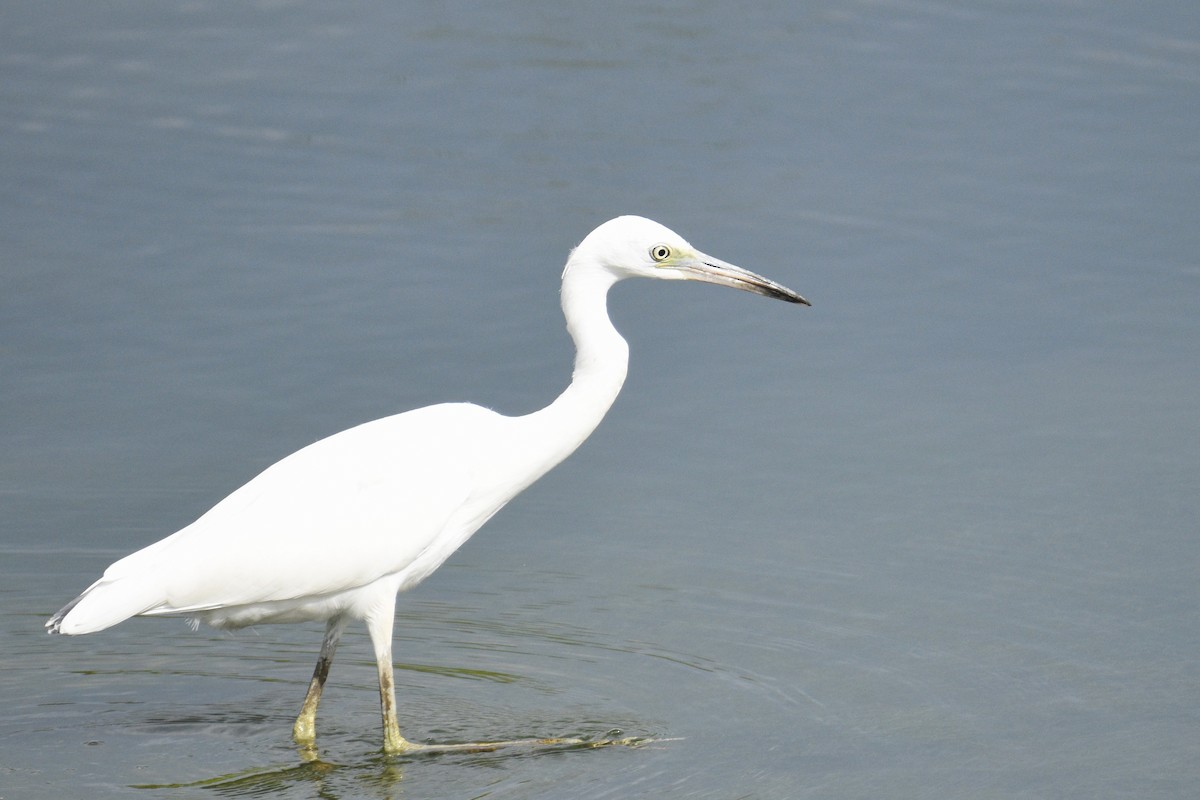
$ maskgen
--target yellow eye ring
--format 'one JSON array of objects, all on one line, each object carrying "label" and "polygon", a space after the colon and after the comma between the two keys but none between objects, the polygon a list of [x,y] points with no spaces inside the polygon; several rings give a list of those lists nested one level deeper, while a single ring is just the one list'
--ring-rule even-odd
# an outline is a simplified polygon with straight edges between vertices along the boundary
[{"label": "yellow eye ring", "polygon": [[652,247],[649,252],[651,258],[656,262],[660,262],[664,261],[670,257],[672,253],[671,248],[664,244],[657,244]]}]

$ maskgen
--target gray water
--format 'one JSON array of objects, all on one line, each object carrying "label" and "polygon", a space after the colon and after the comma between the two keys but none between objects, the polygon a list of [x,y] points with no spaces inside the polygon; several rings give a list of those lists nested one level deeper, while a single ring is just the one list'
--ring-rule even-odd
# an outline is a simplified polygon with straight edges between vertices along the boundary
[{"label": "gray water", "polygon": [[[1194,2],[1110,3],[449,4],[438,9],[383,3],[64,3],[7,3],[0,29],[0,798],[208,797],[1171,798],[1200,795],[1200,413],[1200,199],[1200,12]],[[319,720],[320,761],[304,763],[288,737],[320,640],[320,625],[192,632],[181,620],[135,620],[93,637],[46,637],[41,623],[117,558],[181,527],[271,462],[319,437],[398,410],[456,398],[519,414],[545,405],[568,381],[572,354],[556,301],[564,256],[595,225],[622,212],[656,217],[710,253],[771,276],[811,298],[811,310],[700,285],[621,284],[610,307],[633,352],[625,393],[585,447],[501,513],[424,585],[400,598],[395,646],[402,729],[414,740],[620,734],[663,740],[644,748],[403,759],[381,757],[371,649],[361,628],[346,635]]]}]

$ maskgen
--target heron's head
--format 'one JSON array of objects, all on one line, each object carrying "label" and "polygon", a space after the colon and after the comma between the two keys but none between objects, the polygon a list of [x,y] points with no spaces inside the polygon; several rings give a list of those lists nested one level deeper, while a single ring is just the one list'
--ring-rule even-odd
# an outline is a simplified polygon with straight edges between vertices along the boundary
[{"label": "heron's head", "polygon": [[735,288],[808,306],[808,301],[798,294],[776,282],[698,251],[680,236],[659,223],[639,216],[622,216],[604,223],[591,232],[572,253],[566,269],[599,269],[611,274],[616,281],[630,276],[671,280],[696,280]]}]

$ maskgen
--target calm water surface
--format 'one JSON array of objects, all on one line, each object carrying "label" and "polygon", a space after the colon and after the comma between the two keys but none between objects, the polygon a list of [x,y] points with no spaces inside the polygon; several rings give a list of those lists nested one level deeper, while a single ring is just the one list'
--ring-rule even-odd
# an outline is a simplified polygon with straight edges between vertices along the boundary
[{"label": "calm water surface", "polygon": [[[1200,793],[1199,370],[1200,14],[1192,3],[1048,3],[632,4],[577,7],[527,2],[413,11],[377,3],[12,4],[0,16],[0,697],[0,798],[215,797],[1188,797]],[[389,760],[380,756],[373,664],[364,632],[348,633],[321,713],[319,762],[304,763],[288,738],[320,638],[320,625],[191,632],[182,621],[138,619],[91,638],[46,637],[41,623],[118,557],[181,527],[271,462],[317,438],[374,417],[441,400],[469,399],[515,414],[545,405],[568,381],[572,353],[557,306],[557,278],[568,249],[600,221],[630,211],[656,217],[714,254],[776,278],[814,300],[810,310],[698,285],[620,285],[610,306],[634,353],[625,394],[584,449],[511,505],[428,582],[400,600],[395,648],[403,729],[413,739],[625,734],[669,740],[645,749]]]}]

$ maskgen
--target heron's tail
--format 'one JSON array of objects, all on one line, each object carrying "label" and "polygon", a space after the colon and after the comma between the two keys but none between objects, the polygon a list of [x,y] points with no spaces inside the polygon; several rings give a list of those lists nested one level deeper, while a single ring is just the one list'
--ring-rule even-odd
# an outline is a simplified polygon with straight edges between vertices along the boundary
[{"label": "heron's tail", "polygon": [[163,603],[163,590],[153,582],[129,578],[109,580],[102,578],[52,616],[44,625],[51,634],[79,635],[101,631],[129,618],[145,612]]}]

